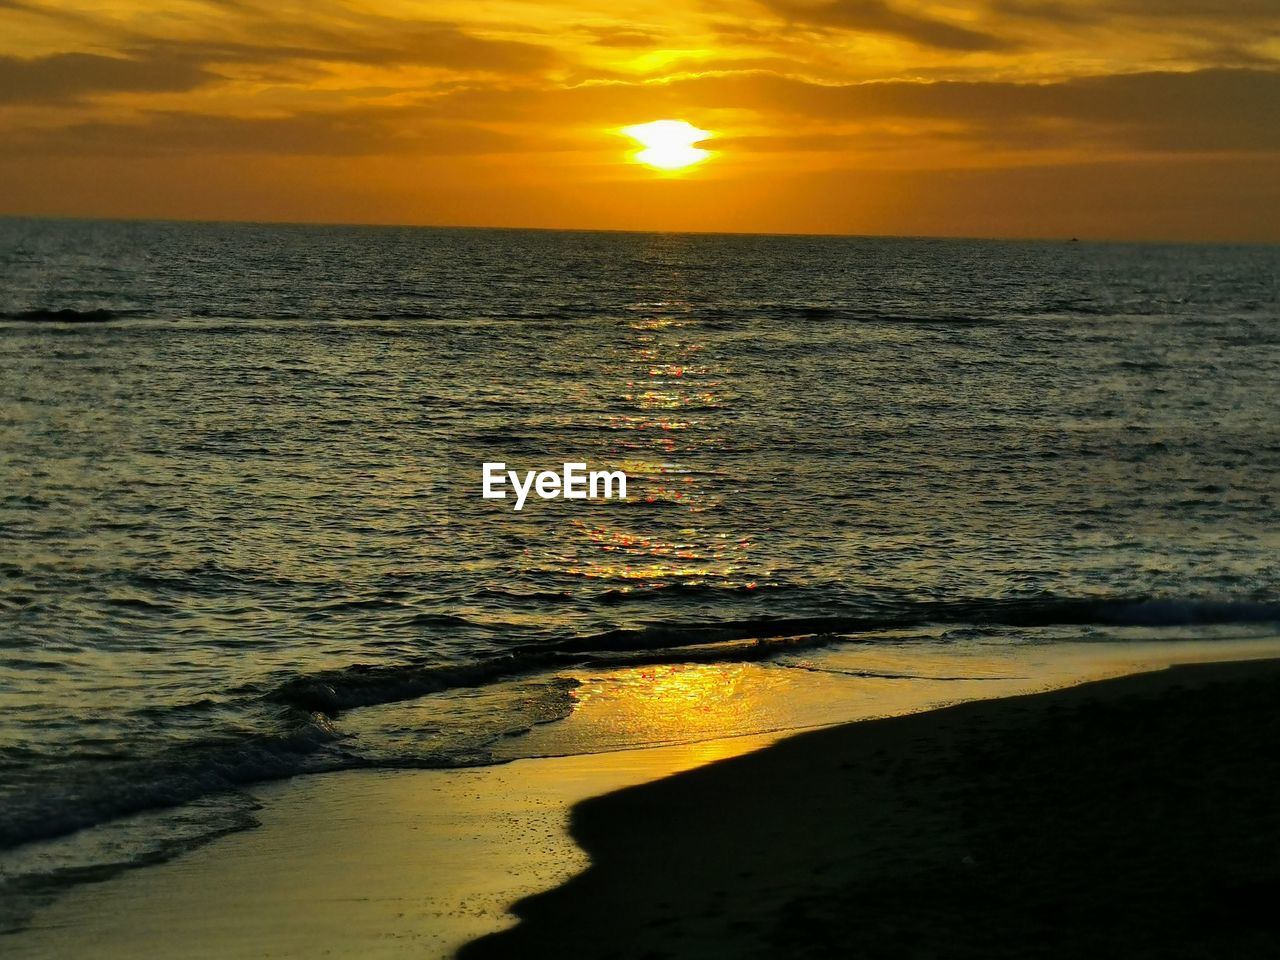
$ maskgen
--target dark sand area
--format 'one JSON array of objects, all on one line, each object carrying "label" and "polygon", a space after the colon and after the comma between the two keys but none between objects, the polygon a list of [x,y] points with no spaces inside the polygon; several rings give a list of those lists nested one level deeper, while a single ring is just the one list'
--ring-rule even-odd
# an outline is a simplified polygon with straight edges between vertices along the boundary
[{"label": "dark sand area", "polygon": [[1280,955],[1280,660],[1182,667],[1037,695],[967,703],[942,710],[821,730],[788,739],[765,749],[583,802],[572,811],[572,835],[593,861],[587,872],[518,904],[519,926],[467,945],[463,959],[523,956],[621,957],[1102,958],[1247,958]]}]

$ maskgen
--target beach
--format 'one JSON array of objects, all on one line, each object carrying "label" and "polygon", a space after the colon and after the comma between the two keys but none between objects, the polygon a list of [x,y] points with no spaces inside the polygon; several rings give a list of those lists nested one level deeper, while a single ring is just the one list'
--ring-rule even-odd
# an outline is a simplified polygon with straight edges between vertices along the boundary
[{"label": "beach", "polygon": [[567,950],[581,957],[858,955],[872,957],[1261,956],[1278,934],[1266,911],[1280,876],[1276,695],[1280,692],[1280,659],[1181,666],[1044,693],[971,702],[909,715],[851,723],[784,738],[774,734],[557,758],[529,759],[474,770],[357,772],[315,776],[259,790],[261,827],[224,838],[168,863],[78,888],[5,940],[6,956],[337,957],[542,956]]}]

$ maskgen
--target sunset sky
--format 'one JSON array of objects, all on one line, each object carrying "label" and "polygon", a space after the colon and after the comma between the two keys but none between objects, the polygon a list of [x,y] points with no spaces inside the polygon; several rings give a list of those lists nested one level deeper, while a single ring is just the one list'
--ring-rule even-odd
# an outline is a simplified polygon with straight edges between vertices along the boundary
[{"label": "sunset sky", "polygon": [[[1280,241],[1280,0],[994,0],[932,3],[909,0],[583,0],[454,2],[304,0],[0,1],[0,213],[515,226]],[[638,145],[619,131],[658,119],[681,119],[713,135],[697,145],[714,154],[676,174],[633,162]]]}]

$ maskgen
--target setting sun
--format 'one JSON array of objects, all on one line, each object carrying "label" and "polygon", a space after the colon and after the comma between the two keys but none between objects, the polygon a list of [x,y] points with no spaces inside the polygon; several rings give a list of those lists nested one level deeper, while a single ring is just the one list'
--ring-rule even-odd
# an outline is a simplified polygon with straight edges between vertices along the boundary
[{"label": "setting sun", "polygon": [[644,147],[632,157],[636,162],[664,170],[674,170],[688,167],[711,156],[711,152],[693,145],[713,136],[710,132],[696,127],[684,121],[665,119],[623,128],[622,133],[636,141]]}]

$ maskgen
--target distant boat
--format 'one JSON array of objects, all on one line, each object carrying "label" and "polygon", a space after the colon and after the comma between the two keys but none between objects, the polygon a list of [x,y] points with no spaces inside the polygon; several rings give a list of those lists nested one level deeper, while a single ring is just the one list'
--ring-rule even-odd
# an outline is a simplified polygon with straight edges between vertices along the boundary
[{"label": "distant boat", "polygon": [[1079,242],[1079,238],[1075,237],[1071,237],[1069,242],[1070,242],[1074,243]]}]

